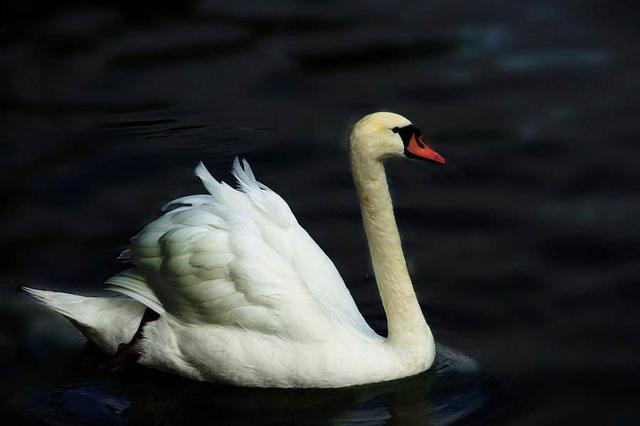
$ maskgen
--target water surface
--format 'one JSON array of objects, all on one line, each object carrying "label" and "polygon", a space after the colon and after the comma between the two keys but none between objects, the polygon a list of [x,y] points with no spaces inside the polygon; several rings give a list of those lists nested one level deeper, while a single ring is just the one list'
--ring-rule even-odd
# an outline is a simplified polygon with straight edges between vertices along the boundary
[{"label": "water surface", "polygon": [[[45,3],[7,1],[0,37],[0,127],[3,132],[0,161],[2,325],[0,335],[2,411],[25,422],[46,424],[133,423],[170,424],[189,420],[213,406],[227,422],[264,422],[388,424],[415,422],[438,424],[637,424],[638,418],[639,344],[635,337],[639,324],[640,192],[638,97],[640,86],[636,3],[596,1],[445,1],[369,2],[354,0],[317,3],[304,1],[242,2],[235,5],[214,1]],[[347,127],[365,113],[387,109],[411,118],[449,163],[440,168],[417,162],[389,162],[388,170],[406,255],[423,310],[441,346],[435,371],[406,381],[338,392],[278,392],[236,389],[188,382],[138,369],[133,376],[101,375],[90,367],[95,358],[69,326],[12,291],[18,281],[42,288],[98,294],[104,281],[123,267],[114,259],[126,243],[171,198],[202,191],[191,170],[202,159],[214,175],[229,181],[229,167],[236,154],[248,159],[259,178],[286,198],[299,220],[335,262],[366,318],[379,333],[386,333],[383,311],[375,288],[346,157]]]}]

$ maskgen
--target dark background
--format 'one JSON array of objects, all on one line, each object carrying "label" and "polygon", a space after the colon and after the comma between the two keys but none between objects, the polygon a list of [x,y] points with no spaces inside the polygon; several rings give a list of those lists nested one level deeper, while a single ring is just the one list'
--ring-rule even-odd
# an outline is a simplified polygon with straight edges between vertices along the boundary
[{"label": "dark background", "polygon": [[[640,74],[638,3],[631,1],[240,1],[120,1],[46,2],[6,0],[1,6],[0,49],[0,247],[0,359],[2,411],[30,424],[171,423],[206,415],[213,405],[219,422],[338,422],[364,424],[600,424],[632,425],[639,422],[640,190],[638,98]],[[260,180],[283,195],[303,225],[333,259],[369,322],[384,334],[384,316],[373,280],[346,157],[347,128],[364,114],[379,110],[400,112],[419,126],[449,163],[442,169],[417,162],[390,162],[388,169],[407,258],[423,309],[441,346],[438,368],[425,376],[360,393],[248,391],[193,383],[139,370],[131,376],[105,376],[90,370],[94,359],[72,327],[13,291],[15,285],[98,293],[105,279],[123,268],[114,258],[127,241],[171,198],[202,191],[191,170],[202,159],[215,176],[227,180],[234,155],[246,156]]]}]

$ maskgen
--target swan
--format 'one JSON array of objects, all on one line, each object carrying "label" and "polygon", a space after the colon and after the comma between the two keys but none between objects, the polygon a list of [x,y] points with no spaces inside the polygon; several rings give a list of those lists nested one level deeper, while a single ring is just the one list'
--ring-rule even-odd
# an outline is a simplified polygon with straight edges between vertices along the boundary
[{"label": "swan", "polygon": [[420,130],[402,115],[381,111],[361,118],[353,127],[349,139],[350,161],[376,281],[388,322],[388,337],[379,336],[365,321],[333,263],[296,220],[285,200],[256,179],[247,161],[235,159],[232,171],[238,183],[238,190],[213,178],[201,162],[194,170],[209,194],[185,196],[166,204],[161,215],[132,238],[129,248],[119,256],[132,266],[107,280],[107,289],[121,294],[117,297],[90,297],[23,287],[25,291],[46,306],[68,318],[94,345],[122,362],[126,360],[193,379],[253,387],[302,388],[333,388],[387,381],[415,375],[429,369],[435,358],[435,342],[415,295],[405,261],[383,165],[385,158],[403,156],[445,164],[445,160],[423,142]]}]

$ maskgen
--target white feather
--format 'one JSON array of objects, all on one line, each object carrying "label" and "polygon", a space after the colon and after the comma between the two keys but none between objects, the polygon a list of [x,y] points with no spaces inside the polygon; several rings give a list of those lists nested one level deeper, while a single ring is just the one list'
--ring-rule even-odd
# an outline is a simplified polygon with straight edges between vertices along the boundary
[{"label": "white feather", "polygon": [[147,284],[145,275],[135,268],[124,271],[112,277],[106,281],[107,286],[106,289],[126,295],[139,302],[160,314],[165,313],[165,309]]},{"label": "white feather", "polygon": [[[351,140],[355,179],[360,192],[365,190],[366,208],[378,210],[364,218],[379,286],[389,319],[389,339],[377,335],[364,320],[333,263],[299,224],[288,205],[279,195],[257,180],[249,164],[236,158],[232,170],[238,185],[238,190],[214,178],[201,162],[194,171],[209,193],[179,198],[163,206],[163,214],[140,231],[119,258],[130,261],[133,267],[107,280],[107,288],[132,298],[92,298],[38,290],[26,289],[36,299],[70,319],[87,337],[109,353],[130,340],[146,307],[160,314],[160,318],[145,325],[140,345],[142,353],[139,363],[196,379],[216,381],[248,386],[277,387],[336,387],[395,379],[423,371],[431,365],[435,356],[433,339],[416,300],[404,260],[390,200],[382,172],[364,179],[360,174],[367,163],[402,151],[401,140],[388,129],[409,124],[405,117],[384,113],[366,117],[354,127]],[[371,147],[366,137],[379,130],[378,145],[369,158]]]},{"label": "white feather", "polygon": [[40,303],[59,313],[71,321],[87,338],[104,351],[111,354],[115,352],[119,344],[130,340],[138,327],[144,311],[144,306],[131,299],[119,297],[87,297],[71,294],[41,290],[24,287],[22,289],[33,297]]}]

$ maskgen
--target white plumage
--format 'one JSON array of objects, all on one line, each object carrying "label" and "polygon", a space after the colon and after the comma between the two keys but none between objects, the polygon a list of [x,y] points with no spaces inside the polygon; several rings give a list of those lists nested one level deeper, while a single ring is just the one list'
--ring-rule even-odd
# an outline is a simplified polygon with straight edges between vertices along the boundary
[{"label": "white plumage", "polygon": [[[210,195],[193,195],[174,200],[163,208],[164,214],[140,231],[119,258],[129,260],[132,267],[107,280],[108,289],[129,297],[104,297],[92,298],[33,289],[26,289],[37,299],[68,318],[91,340],[108,353],[115,353],[118,344],[131,340],[146,306],[161,316],[144,327],[139,363],[196,379],[265,387],[335,387],[395,379],[423,371],[431,365],[434,355],[433,340],[415,299],[404,263],[397,265],[397,255],[378,262],[372,246],[374,267],[390,324],[390,334],[402,321],[408,330],[386,339],[377,335],[364,320],[333,263],[300,225],[284,200],[256,179],[247,162],[235,159],[232,172],[238,183],[238,190],[214,179],[201,162],[195,170]],[[379,238],[388,238],[387,245],[395,244],[395,221],[384,223],[385,216],[393,213],[383,194],[367,193],[368,180],[363,182],[354,166],[354,175],[363,203],[379,203],[379,217],[367,218],[367,208],[363,212],[368,238],[372,240],[371,232],[380,232]],[[383,113],[374,123],[387,129],[409,121],[394,114]],[[357,134],[352,134],[352,161],[359,152],[363,163],[371,153],[358,147]],[[390,303],[385,293],[397,293],[397,301]],[[389,275],[387,284],[380,282],[380,270]],[[390,310],[404,310],[395,314],[395,321]],[[391,133],[385,138],[400,138]]]}]

